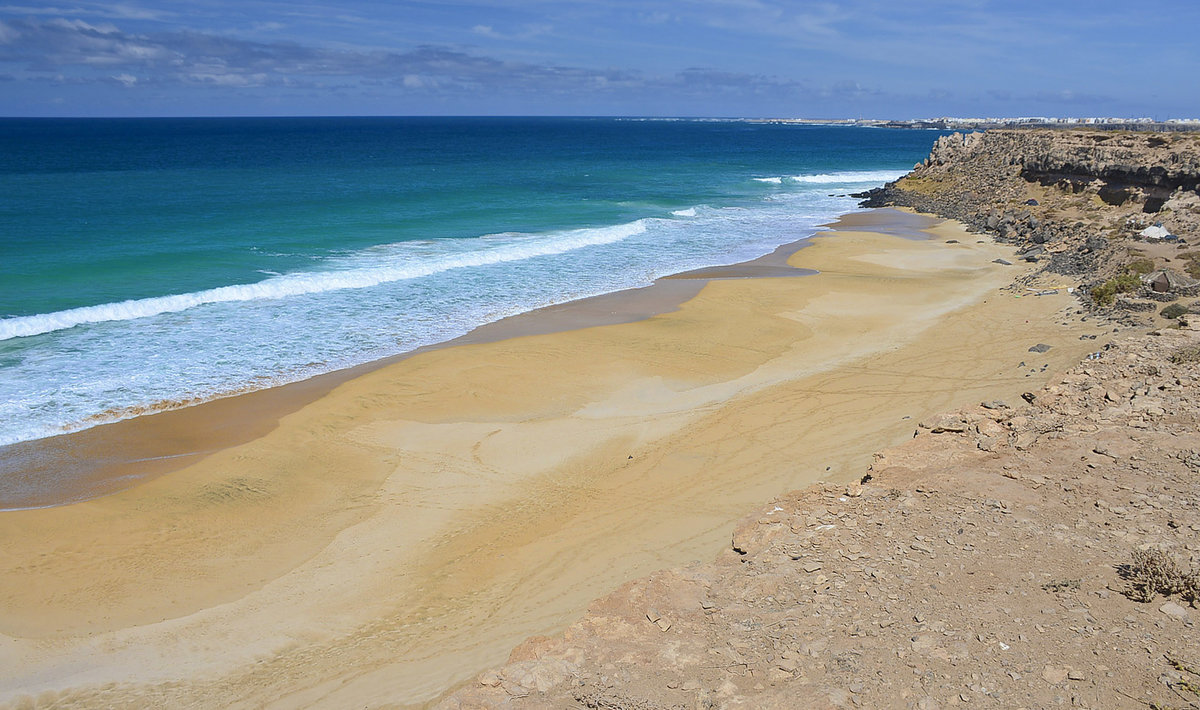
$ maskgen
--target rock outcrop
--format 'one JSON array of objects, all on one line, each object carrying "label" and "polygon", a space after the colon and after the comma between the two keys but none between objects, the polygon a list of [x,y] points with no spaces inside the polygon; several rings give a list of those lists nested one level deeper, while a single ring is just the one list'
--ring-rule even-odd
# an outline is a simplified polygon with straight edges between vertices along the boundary
[{"label": "rock outcrop", "polygon": [[865,195],[864,206],[904,206],[962,221],[974,229],[1020,246],[1026,258],[1057,274],[1082,277],[1091,286],[1120,273],[1136,260],[1147,245],[1139,233],[1156,222],[1180,239],[1170,241],[1169,249],[1151,248],[1148,257],[1159,267],[1179,258],[1170,251],[1200,240],[1200,133],[1159,134],[1047,129],[1043,130],[1001,130],[944,136],[936,142],[929,157],[906,177]]}]

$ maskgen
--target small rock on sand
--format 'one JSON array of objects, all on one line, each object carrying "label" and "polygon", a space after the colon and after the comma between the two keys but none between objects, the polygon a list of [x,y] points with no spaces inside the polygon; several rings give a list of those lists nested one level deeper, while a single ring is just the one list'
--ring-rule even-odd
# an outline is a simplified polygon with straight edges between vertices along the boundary
[{"label": "small rock on sand", "polygon": [[1179,619],[1184,620],[1188,618],[1189,614],[1188,610],[1184,607],[1174,602],[1168,602],[1159,607],[1159,611],[1168,616]]},{"label": "small rock on sand", "polygon": [[1062,682],[1068,678],[1068,670],[1060,666],[1046,665],[1043,670],[1042,677],[1046,682],[1053,684],[1057,684]]}]

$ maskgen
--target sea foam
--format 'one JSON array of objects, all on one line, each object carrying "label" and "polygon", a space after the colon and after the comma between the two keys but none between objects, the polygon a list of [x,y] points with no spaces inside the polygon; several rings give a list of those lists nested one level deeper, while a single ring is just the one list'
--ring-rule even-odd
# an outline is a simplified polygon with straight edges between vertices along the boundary
[{"label": "sea foam", "polygon": [[590,246],[597,246],[618,242],[645,231],[646,219],[619,225],[574,230],[546,235],[500,234],[480,238],[474,251],[415,258],[410,249],[411,243],[395,245],[397,263],[323,272],[300,272],[271,277],[256,283],[225,286],[195,292],[74,308],[56,312],[0,320],[0,341],[43,334],[91,323],[132,320],[183,311],[208,304],[276,299],[348,289],[362,289],[402,280],[420,278],[455,269],[484,266],[559,254]]},{"label": "sea foam", "polygon": [[754,177],[753,181],[774,185],[781,185],[785,183],[796,183],[814,186],[820,185],[879,184],[896,180],[907,173],[903,171],[880,170],[869,170],[865,171],[841,171],[828,173],[806,174],[788,176]]},{"label": "sea foam", "polygon": [[801,175],[791,176],[789,180],[800,183],[809,184],[877,183],[891,182],[905,175],[906,171],[845,171],[841,172],[826,173],[811,175]]}]

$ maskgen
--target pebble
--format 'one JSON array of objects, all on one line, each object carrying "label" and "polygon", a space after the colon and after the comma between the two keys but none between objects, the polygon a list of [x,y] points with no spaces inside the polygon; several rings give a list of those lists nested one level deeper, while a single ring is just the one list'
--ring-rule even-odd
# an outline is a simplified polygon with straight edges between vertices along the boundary
[{"label": "pebble", "polygon": [[1069,673],[1067,669],[1059,666],[1047,665],[1043,668],[1042,677],[1047,683],[1054,684],[1060,683],[1067,679]]},{"label": "pebble", "polygon": [[1159,611],[1168,616],[1182,620],[1189,619],[1189,611],[1184,607],[1172,601],[1168,601],[1159,607]]}]

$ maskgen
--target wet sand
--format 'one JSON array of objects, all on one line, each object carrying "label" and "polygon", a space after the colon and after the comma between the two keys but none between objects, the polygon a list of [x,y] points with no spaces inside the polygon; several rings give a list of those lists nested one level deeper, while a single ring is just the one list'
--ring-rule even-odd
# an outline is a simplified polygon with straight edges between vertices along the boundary
[{"label": "wet sand", "polygon": [[[900,442],[926,414],[985,399],[1014,398],[1053,377],[1105,341],[1078,339],[1103,329],[1068,317],[1074,302],[1068,296],[1020,297],[998,290],[1025,268],[991,263],[1012,252],[944,223],[889,210],[850,216],[783,265],[820,270],[806,278],[665,279],[701,290],[675,310],[646,318],[625,312],[614,324],[526,335],[431,350],[359,374],[264,420],[265,430],[135,486],[71,506],[0,513],[0,700],[38,700],[60,706],[279,707],[418,706],[505,657],[527,635],[556,632],[580,615],[590,600],[650,570],[712,558],[727,540],[734,521],[775,494],[819,480],[848,480],[862,474],[874,451]],[[1055,347],[1043,355],[1027,352],[1038,341]]]}]

